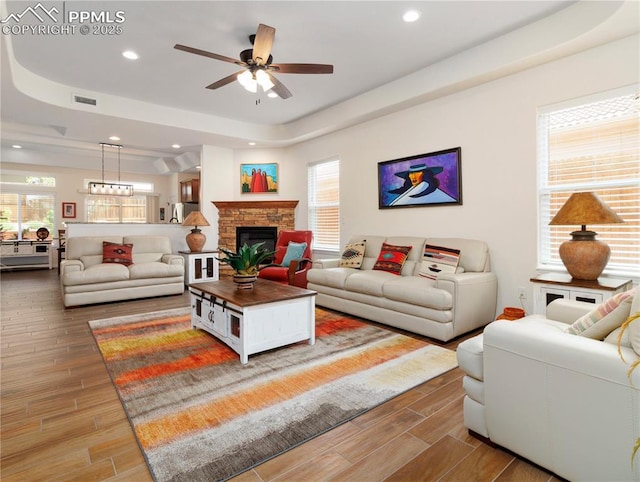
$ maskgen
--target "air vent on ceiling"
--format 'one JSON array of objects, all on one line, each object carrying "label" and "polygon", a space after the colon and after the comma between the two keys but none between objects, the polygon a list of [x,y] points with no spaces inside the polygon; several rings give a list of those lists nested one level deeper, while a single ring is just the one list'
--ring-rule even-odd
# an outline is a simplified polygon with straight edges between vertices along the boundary
[{"label": "air vent on ceiling", "polygon": [[97,100],[92,98],[87,97],[73,94],[73,101],[76,103],[95,106],[97,105]]}]

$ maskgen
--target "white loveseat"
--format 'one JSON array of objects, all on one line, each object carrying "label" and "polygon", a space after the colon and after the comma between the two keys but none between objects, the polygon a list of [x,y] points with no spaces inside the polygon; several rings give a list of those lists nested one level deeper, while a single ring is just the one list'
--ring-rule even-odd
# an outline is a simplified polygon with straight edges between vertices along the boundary
[{"label": "white loveseat", "polygon": [[[119,237],[110,236],[102,237],[71,237],[66,240],[65,260],[60,264],[60,280],[63,299],[65,307],[80,305],[184,293],[184,260],[182,256],[172,254],[171,238],[164,236],[150,236],[138,235]],[[128,266],[116,263],[103,263],[103,241],[121,244],[132,244],[132,264]]]},{"label": "white loveseat", "polygon": [[[444,341],[485,325],[496,318],[497,278],[490,270],[490,258],[487,244],[482,241],[458,238],[390,237],[357,235],[351,238],[347,244],[365,242],[364,260],[360,268],[339,267],[341,259],[315,260],[308,274],[308,289],[317,291],[316,304]],[[459,267],[456,273],[442,273],[434,280],[419,276],[425,244],[460,249]],[[372,269],[384,243],[399,246],[412,246],[400,275]]]},{"label": "white loveseat", "polygon": [[[531,315],[516,321],[497,321],[488,325],[483,333],[460,344],[457,351],[459,366],[466,373],[462,383],[466,393],[464,401],[464,423],[468,429],[571,481],[640,481],[640,451],[631,465],[632,448],[640,436],[640,368],[634,370],[629,378],[627,373],[632,363],[640,358],[632,346],[621,346],[622,361],[617,350],[618,329],[601,341],[564,332],[568,325],[595,308],[593,304],[567,300],[554,300],[547,308],[547,316]],[[640,289],[631,304],[631,314],[640,310]],[[640,344],[640,326],[634,326],[635,344]],[[632,345],[626,334],[622,343]]]}]

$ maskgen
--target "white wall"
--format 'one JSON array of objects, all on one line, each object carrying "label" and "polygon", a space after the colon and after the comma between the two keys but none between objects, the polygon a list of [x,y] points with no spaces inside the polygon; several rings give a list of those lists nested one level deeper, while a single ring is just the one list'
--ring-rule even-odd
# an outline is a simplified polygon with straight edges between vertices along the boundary
[{"label": "white wall", "polygon": [[[75,169],[51,166],[29,165],[14,163],[2,162],[1,172],[23,173],[33,175],[54,176],[56,180],[55,192],[56,196],[56,209],[55,222],[57,227],[61,228],[63,222],[68,221],[86,222],[85,201],[87,194],[78,191],[87,190],[88,186],[84,183],[85,179],[100,179],[102,175],[100,170],[80,169]],[[172,175],[156,175],[152,176],[144,174],[127,173],[121,175],[123,182],[148,182],[153,183],[155,193],[159,194],[158,199],[158,208],[165,207],[165,219],[167,223],[171,216],[168,204],[176,200],[172,197],[177,191],[177,187],[173,186]],[[62,202],[71,202],[76,203],[76,219],[66,219],[62,218],[61,206]],[[27,156],[31,155],[27,149],[23,149],[20,155]],[[159,219],[159,213],[155,214]]]},{"label": "white wall", "polygon": [[[306,163],[337,156],[341,161],[341,237],[343,242],[356,233],[438,236],[458,236],[485,240],[489,243],[494,268],[499,280],[498,312],[505,306],[518,306],[517,290],[519,286],[526,287],[528,295],[525,307],[530,313],[532,306],[532,291],[528,279],[535,274],[537,257],[536,110],[541,106],[639,82],[639,37],[634,36],[433,101],[289,148],[283,162],[289,175],[306,180]],[[462,147],[462,175],[463,205],[378,210],[377,163],[384,161],[458,146]],[[306,213],[306,196],[301,201],[301,214]]]}]

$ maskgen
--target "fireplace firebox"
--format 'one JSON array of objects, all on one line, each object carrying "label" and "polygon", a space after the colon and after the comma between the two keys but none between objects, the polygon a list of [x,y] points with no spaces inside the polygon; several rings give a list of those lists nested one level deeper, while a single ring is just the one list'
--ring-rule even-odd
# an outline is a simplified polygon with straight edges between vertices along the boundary
[{"label": "fireplace firebox", "polygon": [[[243,244],[247,244],[250,245],[262,242],[264,243],[263,248],[270,251],[274,251],[277,239],[277,227],[273,226],[241,226],[236,228],[236,253]],[[273,259],[270,259],[265,262],[272,262]]]}]

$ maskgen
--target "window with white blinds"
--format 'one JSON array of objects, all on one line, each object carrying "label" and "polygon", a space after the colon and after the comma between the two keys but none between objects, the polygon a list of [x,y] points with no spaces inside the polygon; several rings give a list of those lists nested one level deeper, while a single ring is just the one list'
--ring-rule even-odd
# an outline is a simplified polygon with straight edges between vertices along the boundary
[{"label": "window with white blinds", "polygon": [[340,225],[339,160],[332,160],[313,164],[308,167],[308,211],[309,228],[314,234],[314,249],[328,251],[338,251],[340,247]]},{"label": "window with white blinds", "polygon": [[590,102],[576,102],[571,106],[541,111],[538,116],[539,156],[538,168],[539,176],[538,188],[539,202],[539,263],[541,268],[563,268],[558,251],[561,243],[571,238],[570,231],[579,230],[581,226],[549,226],[549,222],[573,192],[593,191],[626,222],[622,224],[590,226],[586,228],[598,233],[597,239],[607,243],[611,249],[611,258],[604,273],[640,277],[640,120],[638,91],[618,92]]}]

